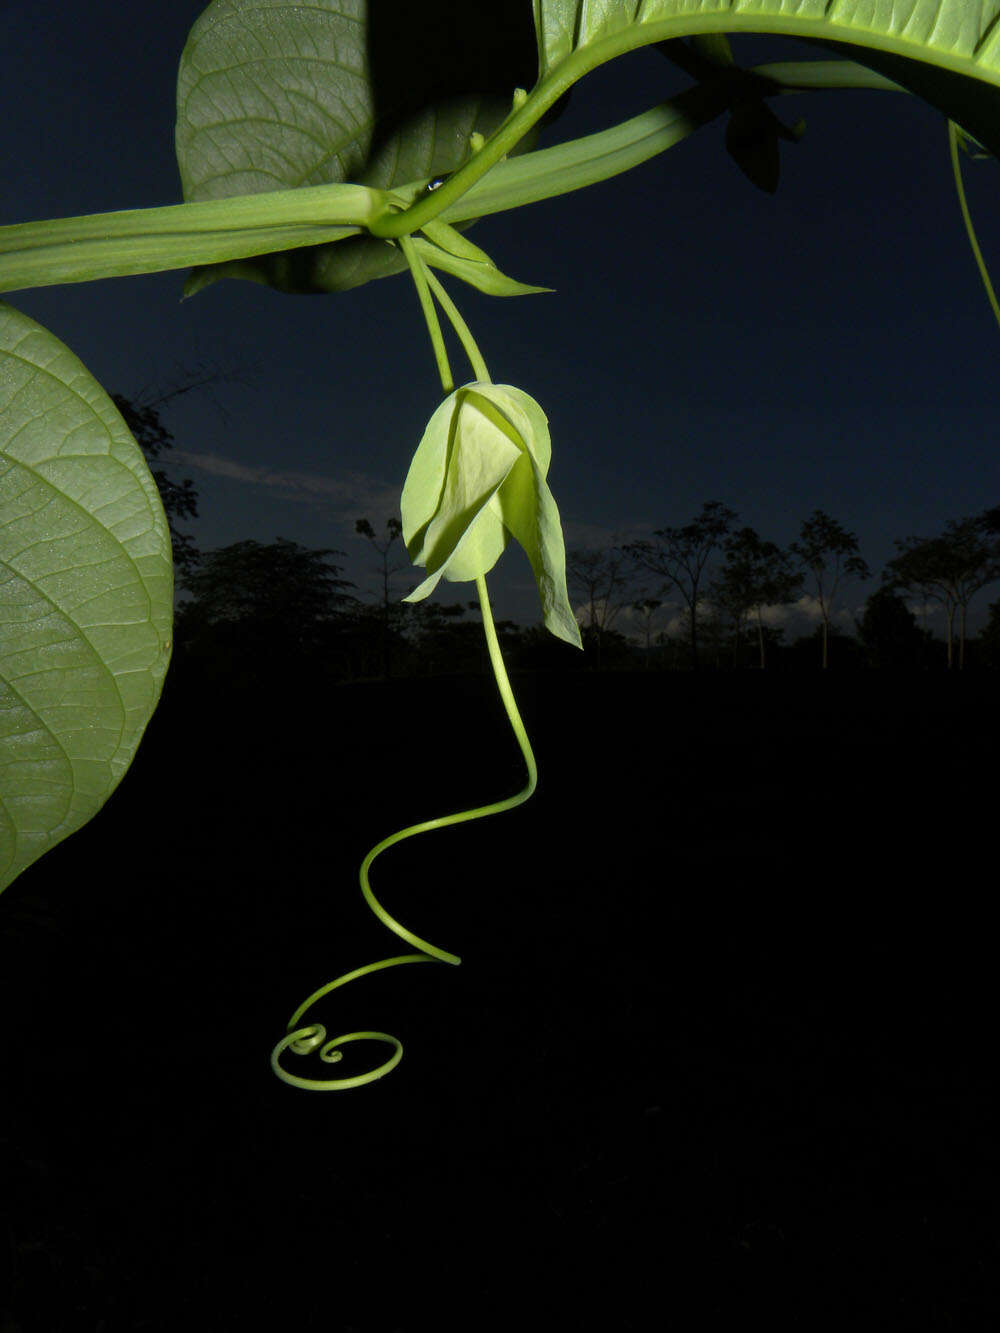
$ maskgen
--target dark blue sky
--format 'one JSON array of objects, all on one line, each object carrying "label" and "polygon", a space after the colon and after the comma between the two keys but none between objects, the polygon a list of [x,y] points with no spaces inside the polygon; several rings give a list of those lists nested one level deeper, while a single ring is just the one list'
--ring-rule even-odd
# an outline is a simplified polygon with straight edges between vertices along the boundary
[{"label": "dark blue sky", "polygon": [[[549,418],[553,442],[552,484],[570,547],[603,546],[691,520],[706,499],[720,499],[764,537],[785,546],[811,511],[821,507],[856,534],[874,579],[845,584],[841,608],[859,612],[900,536],[935,535],[946,522],[1000,502],[1000,481],[990,399],[1000,336],[969,249],[952,181],[944,117],[905,94],[847,91],[782,97],[769,104],[787,124],[804,115],[808,129],[799,144],[783,143],[781,183],[775,197],[753,188],[724,151],[722,118],[645,165],[602,185],[483,220],[469,234],[511,277],[555,288],[555,293],[499,300],[443,277],[474,333],[495,381],[515,384],[538,399]],[[8,299],[67,343],[111,393],[164,392],[202,361],[246,374],[247,382],[182,396],[163,411],[181,459],[173,472],[194,479],[201,515],[188,529],[204,550],[246,538],[342,549],[346,576],[374,589],[372,550],[354,531],[355,518],[367,515],[380,529],[397,504],[411,456],[441,392],[411,280],[406,273],[325,298],[288,296],[254,284],[226,281],[181,304],[182,272],[14,293]],[[0,153],[0,223],[180,202],[173,138],[176,67],[201,0],[150,0],[122,17],[120,3],[92,0],[71,26],[61,12],[19,2],[0,7],[5,66]],[[602,68],[577,85],[567,112],[546,131],[545,144],[606,128],[689,86],[689,79],[654,51],[644,49]],[[1000,284],[1000,173],[996,162],[961,157],[967,194],[986,262]],[[512,545],[489,580],[498,615],[530,622],[541,619],[528,563]],[[780,38],[735,39],[740,63],[820,57],[818,50]],[[436,598],[473,599],[474,585],[442,584]],[[996,586],[973,601],[972,627],[981,623]],[[810,627],[804,614],[789,625],[791,636]],[[420,579],[396,578],[400,597]],[[472,378],[456,353],[456,380]]]}]

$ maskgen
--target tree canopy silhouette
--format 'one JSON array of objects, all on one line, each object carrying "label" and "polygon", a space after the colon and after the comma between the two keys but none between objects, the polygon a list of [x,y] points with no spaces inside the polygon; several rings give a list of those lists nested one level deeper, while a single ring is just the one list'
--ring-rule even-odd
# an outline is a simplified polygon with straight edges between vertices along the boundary
[{"label": "tree canopy silhouette", "polygon": [[608,550],[586,549],[573,549],[567,552],[566,563],[567,582],[571,591],[587,603],[588,626],[593,633],[597,651],[596,667],[600,670],[603,641],[618,614],[630,600],[628,589],[633,570],[629,558],[621,548],[615,547]]},{"label": "tree canopy silhouette", "polygon": [[317,667],[345,614],[357,601],[347,590],[355,585],[341,578],[339,566],[326,563],[329,557],[344,554],[334,549],[312,550],[280,537],[268,545],[249,539],[203,554],[199,566],[186,576],[185,585],[193,596],[179,605],[176,620],[178,642],[199,658],[215,655],[237,659],[242,673],[252,673],[266,664],[269,669],[290,669],[310,655]]},{"label": "tree canopy silhouette", "polygon": [[869,596],[861,620],[856,622],[857,635],[865,651],[867,664],[875,668],[913,668],[923,664],[932,635],[917,624],[915,616],[898,593],[884,585]]},{"label": "tree canopy silhouette", "polygon": [[[197,517],[197,493],[189,477],[175,483],[163,469],[151,466],[150,470],[157,486],[168,522],[174,563],[179,583],[184,584],[188,574],[196,567],[200,555],[192,538],[178,529],[174,520]],[[111,394],[112,399],[139,445],[150,462],[159,458],[162,452],[173,448],[173,434],[163,425],[156,405],[142,405],[118,394]]]},{"label": "tree canopy silhouette", "polygon": [[793,600],[802,587],[803,575],[793,569],[790,555],[771,542],[762,540],[753,528],[745,527],[725,541],[725,564],[710,586],[710,595],[714,603],[730,614],[734,624],[734,657],[737,661],[743,628],[750,614],[756,613],[759,665],[763,670],[766,661],[765,636],[762,614],[763,606],[783,604]]},{"label": "tree canopy silhouette", "polygon": [[822,617],[822,669],[828,667],[830,632],[830,617],[840,582],[844,575],[852,575],[861,579],[870,578],[871,571],[859,554],[857,537],[843,528],[841,524],[818,508],[810,517],[802,522],[799,540],[790,544],[790,550],[799,560],[803,568],[812,573]]},{"label": "tree canopy silhouette", "polygon": [[626,545],[623,549],[632,557],[638,566],[662,577],[665,581],[663,588],[675,587],[681,595],[688,609],[692,666],[698,668],[698,591],[705,565],[711,552],[723,542],[738,514],[719,501],[703,502],[701,514],[692,522],[682,527],[668,528],[653,531],[658,542],[643,541]]},{"label": "tree canopy silhouette", "polygon": [[919,593],[923,598],[937,601],[944,605],[947,624],[947,665],[952,668],[955,611],[960,614],[958,667],[964,667],[968,604],[976,592],[1000,579],[1000,511],[993,509],[978,516],[948,521],[943,534],[933,538],[910,537],[893,541],[899,554],[888,562],[883,578],[889,588]]}]

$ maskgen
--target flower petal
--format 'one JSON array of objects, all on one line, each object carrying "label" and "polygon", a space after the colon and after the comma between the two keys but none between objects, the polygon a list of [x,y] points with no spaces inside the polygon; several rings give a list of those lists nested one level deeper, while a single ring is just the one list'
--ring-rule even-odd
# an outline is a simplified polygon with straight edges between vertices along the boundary
[{"label": "flower petal", "polygon": [[506,385],[476,385],[474,393],[487,398],[500,410],[524,443],[525,451],[510,471],[498,495],[504,525],[527,553],[536,580],[546,627],[559,638],[582,648],[580,631],[569,600],[566,582],[564,541],[558,508],[545,479],[551,457],[551,443],[546,415],[538,403],[520,389]]},{"label": "flower petal", "polygon": [[552,454],[547,419],[538,402],[514,386],[472,382],[453,392],[435,409],[411,464],[401,500],[404,539],[413,562],[426,568],[430,576],[404,600],[415,601],[429,595],[441,577],[454,581],[471,581],[492,568],[512,535],[525,548],[535,576],[546,626],[555,635],[582,648],[581,634],[568,598],[563,537],[558,508],[545,480]]},{"label": "flower petal", "polygon": [[491,569],[509,541],[497,508],[490,504],[521,452],[517,445],[487,416],[480,411],[464,387],[449,395],[433,414],[410,467],[401,499],[404,539],[413,562],[454,581],[470,581]]}]

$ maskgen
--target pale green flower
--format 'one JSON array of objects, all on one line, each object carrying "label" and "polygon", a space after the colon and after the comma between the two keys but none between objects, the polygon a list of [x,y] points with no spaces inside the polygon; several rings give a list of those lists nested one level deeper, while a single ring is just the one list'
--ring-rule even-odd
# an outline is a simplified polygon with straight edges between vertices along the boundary
[{"label": "pale green flower", "polygon": [[413,563],[426,568],[429,576],[403,600],[413,602],[427,597],[442,576],[449,581],[472,581],[491,570],[512,535],[526,551],[537,582],[545,625],[557,637],[582,648],[579,628],[569,602],[566,583],[564,542],[558,508],[545,480],[552,454],[547,419],[536,401],[516,387],[475,381],[455,390],[435,409],[413,458],[402,493],[401,509],[404,540]]}]

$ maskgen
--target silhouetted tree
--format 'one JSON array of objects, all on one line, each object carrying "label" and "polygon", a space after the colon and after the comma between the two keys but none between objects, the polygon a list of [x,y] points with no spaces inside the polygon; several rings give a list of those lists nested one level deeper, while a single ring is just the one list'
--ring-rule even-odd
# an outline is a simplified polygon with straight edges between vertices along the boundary
[{"label": "silhouetted tree", "polygon": [[871,572],[865,561],[858,554],[858,542],[855,535],[846,531],[837,521],[820,510],[815,510],[810,518],[802,522],[799,540],[790,544],[790,550],[799,560],[804,570],[811,572],[815,581],[822,618],[822,668],[827,669],[830,632],[830,616],[840,581],[845,574],[867,580]]},{"label": "silhouetted tree", "polygon": [[1000,668],[1000,599],[990,604],[988,611],[988,618],[976,639],[977,663],[992,668]]},{"label": "silhouetted tree", "polygon": [[516,647],[516,661],[511,664],[523,670],[572,672],[585,670],[584,654],[563,640],[557,638],[542,624],[520,627]]},{"label": "silhouetted tree", "polygon": [[341,590],[355,585],[338,577],[339,567],[326,564],[328,557],[345,553],[331,549],[313,550],[278,536],[275,542],[267,545],[247,539],[204,554],[201,568],[191,576],[191,591],[204,618],[217,621],[259,620],[306,629],[316,623],[333,617],[355,599]]},{"label": "silhouetted tree", "polygon": [[659,539],[658,543],[644,541],[625,545],[623,549],[639,567],[666,579],[661,591],[671,586],[679,591],[688,609],[692,666],[698,668],[698,588],[708,557],[721,543],[737,518],[737,513],[718,501],[704,502],[700,515],[691,523],[683,527],[655,530],[653,535]]},{"label": "silhouetted tree", "polygon": [[818,622],[810,633],[800,636],[782,650],[782,661],[786,668],[793,671],[815,671],[816,658],[820,655],[825,633],[829,645],[831,658],[835,658],[839,671],[858,670],[864,669],[867,665],[865,651],[860,641],[855,635],[843,632],[832,624],[825,629],[822,622]]},{"label": "silhouetted tree", "polygon": [[[131,398],[118,394],[110,395],[148,461],[157,460],[164,451],[173,448],[174,438],[161,421],[160,408],[171,400],[198,389],[205,389],[221,382],[247,382],[245,370],[223,370],[201,363],[183,372],[181,379],[164,392],[151,396],[147,389],[141,390],[138,396]],[[168,521],[174,563],[178,584],[184,587],[187,573],[197,566],[200,555],[191,537],[177,530],[174,519],[197,518],[197,493],[190,478],[176,483],[162,469],[151,467],[151,473],[157,485]]]},{"label": "silhouetted tree", "polygon": [[443,603],[430,598],[407,605],[408,623],[407,634],[412,643],[415,674],[433,675],[474,670],[479,666],[481,653],[486,651],[481,622],[461,621],[469,607],[478,608],[478,603]]},{"label": "silhouetted tree", "polygon": [[377,540],[369,519],[356,520],[355,531],[369,539],[381,557],[381,567],[383,594],[381,608],[381,654],[383,675],[387,677],[391,675],[390,635],[394,620],[400,620],[400,603],[390,597],[390,580],[393,575],[410,566],[408,561],[389,568],[389,553],[397,540],[402,537],[402,523],[398,518],[390,517],[386,524],[386,536],[381,542]]},{"label": "silhouetted tree", "polygon": [[588,609],[588,624],[592,631],[591,637],[596,649],[596,666],[600,670],[603,641],[620,611],[627,602],[626,590],[632,573],[632,563],[622,549],[617,547],[607,550],[572,550],[567,553],[566,568],[568,588],[586,601]]},{"label": "silhouetted tree", "polygon": [[[191,480],[187,478],[178,483],[172,480],[163,469],[150,466],[150,470],[158,489],[168,522],[174,564],[178,583],[184,585],[187,574],[195,568],[199,559],[199,553],[192,538],[178,530],[174,520],[197,517],[197,493]],[[140,405],[118,394],[112,394],[112,400],[149,461],[157,460],[163,451],[173,448],[173,437],[163,424],[156,406]]]},{"label": "silhouetted tree", "polygon": [[272,545],[246,540],[203,554],[198,567],[186,576],[186,586],[193,596],[179,605],[176,616],[177,638],[195,657],[212,659],[211,670],[218,671],[227,658],[242,676],[255,676],[265,671],[299,670],[307,658],[318,668],[348,610],[357,600],[345,590],[355,585],[339,577],[340,567],[326,563],[329,557],[344,554],[332,549],[312,550],[280,537]]},{"label": "silhouetted tree", "polygon": [[745,527],[725,541],[725,564],[710,585],[709,597],[732,618],[734,629],[734,662],[738,661],[742,630],[749,615],[755,612],[760,668],[764,670],[766,662],[765,638],[762,614],[764,606],[784,604],[793,601],[801,588],[804,576],[793,568],[791,556],[771,542],[763,542],[753,528]]},{"label": "silhouetted tree", "polygon": [[888,562],[882,578],[890,588],[918,592],[924,597],[940,602],[945,608],[947,627],[947,666],[953,667],[954,618],[957,609],[960,613],[959,669],[964,668],[967,609],[973,595],[982,588],[1000,579],[1000,537],[991,532],[992,510],[983,515],[948,521],[943,535],[927,539],[912,537],[893,541],[899,554]]},{"label": "silhouetted tree", "polygon": [[645,648],[644,659],[644,668],[649,669],[651,648],[651,624],[653,615],[663,604],[660,600],[653,598],[643,598],[632,603],[632,607],[643,616]]},{"label": "silhouetted tree", "polygon": [[875,590],[867,600],[861,621],[855,621],[858,637],[865,651],[869,666],[876,668],[914,667],[920,665],[926,647],[932,637],[929,632],[917,625],[916,618],[899,595],[886,586]]}]

